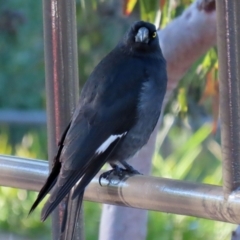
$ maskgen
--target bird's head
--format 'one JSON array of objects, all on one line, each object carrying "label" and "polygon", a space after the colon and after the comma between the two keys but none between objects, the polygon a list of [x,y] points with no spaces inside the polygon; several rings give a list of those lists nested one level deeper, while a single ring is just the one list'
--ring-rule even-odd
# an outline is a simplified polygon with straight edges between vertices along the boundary
[{"label": "bird's head", "polygon": [[137,21],[139,22],[134,23],[126,34],[121,43],[124,48],[128,49],[129,53],[141,53],[152,52],[160,50],[158,35],[156,29],[155,25],[152,24],[147,22],[141,21]]}]

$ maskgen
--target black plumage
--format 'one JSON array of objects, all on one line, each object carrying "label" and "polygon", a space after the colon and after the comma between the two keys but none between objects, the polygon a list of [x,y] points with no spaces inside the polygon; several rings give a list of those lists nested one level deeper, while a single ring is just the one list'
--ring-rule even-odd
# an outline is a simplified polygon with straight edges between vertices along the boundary
[{"label": "black plumage", "polygon": [[52,189],[51,194],[42,211],[42,220],[44,221],[60,202],[70,191],[74,187],[72,198],[79,197],[80,200],[86,186],[107,161],[116,169],[116,163],[120,163],[129,171],[135,171],[125,161],[131,157],[146,144],[156,124],[160,114],[162,103],[166,90],[167,81],[166,64],[160,48],[155,26],[146,22],[140,21],[132,25],[132,26],[125,36],[119,43],[95,68],[82,90],[80,98],[79,104],[74,113],[70,123],[62,137],[52,170],[45,184],[39,193],[38,197],[32,207],[30,212],[34,210],[47,193]]}]

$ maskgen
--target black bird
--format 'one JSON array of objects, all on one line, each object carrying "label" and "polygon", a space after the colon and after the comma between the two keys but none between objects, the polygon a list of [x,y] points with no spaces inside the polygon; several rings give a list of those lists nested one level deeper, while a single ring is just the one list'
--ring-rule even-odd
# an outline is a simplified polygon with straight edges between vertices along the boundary
[{"label": "black bird", "polygon": [[[161,51],[158,37],[155,26],[147,22],[139,21],[132,25],[128,32],[118,44],[95,68],[82,90],[79,104],[74,113],[70,123],[62,137],[52,170],[45,184],[39,194],[30,211],[31,213],[52,188],[51,194],[42,211],[41,219],[44,221],[62,200],[70,191],[74,187],[72,199],[83,195],[84,189],[106,162],[109,162],[115,172],[124,171],[131,173],[138,173],[125,161],[130,158],[146,144],[157,123],[160,113],[164,96],[166,91],[167,82],[166,63]],[[108,178],[110,171],[101,176]],[[120,169],[118,164],[123,165]]]}]

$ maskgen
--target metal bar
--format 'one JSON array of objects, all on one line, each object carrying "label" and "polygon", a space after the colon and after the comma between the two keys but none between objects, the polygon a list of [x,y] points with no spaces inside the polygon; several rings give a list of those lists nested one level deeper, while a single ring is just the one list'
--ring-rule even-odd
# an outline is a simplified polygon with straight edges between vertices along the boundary
[{"label": "metal bar", "polygon": [[240,0],[216,0],[217,14],[217,39],[218,45],[219,67],[220,93],[220,106],[221,128],[222,156],[223,154],[223,187],[226,198],[233,191],[239,188],[240,182],[240,107],[240,30]]},{"label": "metal bar", "polygon": [[[110,183],[103,181],[101,187],[98,182],[98,174],[92,181],[86,189],[84,199],[91,201],[125,206],[158,211],[192,216],[227,222],[238,224],[240,223],[240,195],[237,191],[232,193],[226,201],[222,187],[218,186],[181,181],[168,179],[144,176],[137,176],[126,178],[120,182],[117,180]],[[41,187],[48,174],[48,167],[46,161],[15,158],[11,156],[0,156],[0,185],[38,191]]]},{"label": "metal bar", "polygon": [[30,125],[41,125],[45,126],[46,124],[46,112],[43,110],[27,110],[9,109],[2,109],[4,110],[0,110],[0,124],[2,123],[13,124],[17,124],[21,125],[25,124]]},{"label": "metal bar", "polygon": [[[45,55],[46,88],[47,96],[47,111],[48,141],[49,166],[52,167],[52,160],[56,152],[56,147],[61,135],[68,124],[74,108],[75,108],[79,92],[78,85],[77,35],[76,32],[76,8],[74,0],[65,1],[59,0],[43,0],[44,37]],[[59,239],[60,227],[65,205],[62,203],[56,211],[54,211],[52,219],[53,239]]]},{"label": "metal bar", "polygon": [[48,167],[48,163],[47,161],[27,159],[25,158],[20,158],[12,156],[4,155],[0,155],[0,186],[7,186],[11,187],[24,189],[36,191],[37,190],[38,192],[43,185],[47,177],[49,172]]}]

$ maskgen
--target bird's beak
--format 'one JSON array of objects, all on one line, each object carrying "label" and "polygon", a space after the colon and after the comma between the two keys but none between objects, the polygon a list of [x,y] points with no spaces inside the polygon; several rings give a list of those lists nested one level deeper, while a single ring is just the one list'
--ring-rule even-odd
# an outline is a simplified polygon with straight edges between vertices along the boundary
[{"label": "bird's beak", "polygon": [[142,27],[140,28],[139,29],[137,35],[135,37],[135,42],[137,42],[148,43],[149,41],[149,30],[147,28],[143,27]]}]

